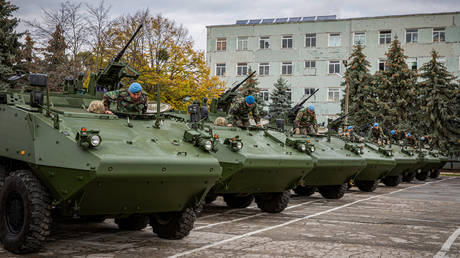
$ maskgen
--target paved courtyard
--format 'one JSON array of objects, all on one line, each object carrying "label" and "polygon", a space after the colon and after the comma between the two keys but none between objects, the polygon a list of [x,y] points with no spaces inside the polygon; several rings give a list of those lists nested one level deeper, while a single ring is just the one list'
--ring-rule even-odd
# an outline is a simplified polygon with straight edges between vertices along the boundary
[{"label": "paved courtyard", "polygon": [[[282,257],[460,257],[460,177],[442,177],[424,182],[403,183],[397,187],[386,187],[382,184],[374,193],[365,193],[353,188],[341,200],[325,200],[317,193],[309,197],[302,197],[293,195],[288,208],[280,214],[271,214],[263,213],[253,204],[245,209],[228,209],[220,198],[211,205],[206,206],[190,235],[184,239],[175,241],[160,239],[153,234],[150,226],[142,231],[120,231],[111,219],[103,223],[73,224],[56,224],[44,248],[38,255],[45,256],[100,257]],[[0,256],[12,256],[2,249]]]}]

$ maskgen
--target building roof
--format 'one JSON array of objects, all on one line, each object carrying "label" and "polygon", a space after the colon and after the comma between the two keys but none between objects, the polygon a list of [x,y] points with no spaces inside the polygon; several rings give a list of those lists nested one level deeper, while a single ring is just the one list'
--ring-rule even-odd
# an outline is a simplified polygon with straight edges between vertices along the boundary
[{"label": "building roof", "polygon": [[[289,23],[300,23],[323,22],[348,21],[353,20],[379,19],[386,18],[393,18],[408,17],[423,16],[446,15],[453,15],[460,14],[460,10],[455,12],[429,13],[412,14],[396,15],[377,16],[369,17],[345,18],[341,19],[336,17],[335,15],[319,16],[316,17],[314,16],[303,17],[303,18],[299,20],[300,17],[285,18],[255,19],[237,20],[235,24],[215,25],[209,25],[205,27],[208,28],[224,27],[241,26],[269,25]],[[272,21],[270,22],[263,22],[265,21]]]}]

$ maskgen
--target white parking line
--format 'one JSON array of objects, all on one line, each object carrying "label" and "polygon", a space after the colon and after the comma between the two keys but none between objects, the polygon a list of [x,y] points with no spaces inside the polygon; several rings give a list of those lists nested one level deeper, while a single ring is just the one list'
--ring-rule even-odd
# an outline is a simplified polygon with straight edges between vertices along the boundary
[{"label": "white parking line", "polygon": [[303,220],[308,219],[315,217],[335,211],[341,209],[348,207],[352,205],[373,199],[383,196],[389,195],[410,189],[418,187],[427,185],[433,183],[438,183],[452,178],[447,178],[442,180],[437,181],[429,182],[422,184],[416,185],[388,193],[374,196],[359,200],[340,206],[324,211],[291,220],[284,223],[264,228],[254,231],[239,235],[210,244],[194,249],[176,254],[168,257],[173,258],[178,257],[194,253],[217,246],[223,244],[243,238],[274,229],[289,225],[296,222]]},{"label": "white parking line", "polygon": [[[248,219],[259,216],[266,215],[266,213],[257,213],[259,214],[251,215],[247,216],[231,220],[220,222],[215,223],[202,226],[194,228],[194,230],[197,230],[205,228],[213,227],[219,225],[226,224],[239,221]],[[316,201],[308,201],[310,202],[306,202],[295,205],[290,206],[285,209],[286,210],[288,210],[296,207],[314,202]]]},{"label": "white parking line", "polygon": [[446,257],[445,255],[447,254],[451,246],[460,234],[460,227],[455,230],[454,232],[446,241],[438,252],[434,257],[435,258],[441,258]]}]

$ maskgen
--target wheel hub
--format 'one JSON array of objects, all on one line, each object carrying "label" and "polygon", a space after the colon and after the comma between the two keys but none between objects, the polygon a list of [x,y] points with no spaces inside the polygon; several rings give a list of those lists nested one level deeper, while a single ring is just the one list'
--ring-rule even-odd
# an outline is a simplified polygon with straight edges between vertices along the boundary
[{"label": "wheel hub", "polygon": [[8,196],[6,201],[6,205],[4,214],[6,223],[9,231],[15,234],[19,233],[23,227],[24,223],[24,203],[22,198],[19,193],[15,192],[11,192]]}]

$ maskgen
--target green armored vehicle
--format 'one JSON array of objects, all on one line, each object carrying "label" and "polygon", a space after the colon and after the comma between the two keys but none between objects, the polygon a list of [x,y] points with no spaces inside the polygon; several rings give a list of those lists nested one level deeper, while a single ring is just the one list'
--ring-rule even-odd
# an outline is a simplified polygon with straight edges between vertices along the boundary
[{"label": "green armored vehicle", "polygon": [[381,180],[387,186],[395,186],[399,185],[402,181],[409,182],[413,180],[415,173],[418,169],[421,164],[415,152],[409,148],[400,145],[392,144],[388,147],[392,150],[393,156],[396,162],[396,166]]},{"label": "green armored vehicle", "polygon": [[[205,150],[201,150],[183,140],[186,124],[163,116],[159,127],[154,118],[161,117],[149,114],[138,115],[128,114],[113,115],[90,113],[85,110],[93,99],[97,99],[96,87],[104,87],[109,90],[116,89],[128,66],[114,59],[105,70],[95,75],[89,94],[75,94],[75,88],[70,92],[50,94],[46,85],[48,78],[44,75],[30,75],[30,85],[35,88],[28,96],[9,89],[0,92],[0,184],[1,188],[0,203],[0,239],[6,249],[15,253],[25,253],[39,250],[50,231],[53,215],[77,218],[114,218],[120,229],[129,230],[143,229],[149,223],[160,238],[179,239],[188,235],[195,221],[195,208],[221,175],[221,168],[218,161]],[[43,90],[46,86],[47,97],[45,102]]]}]

